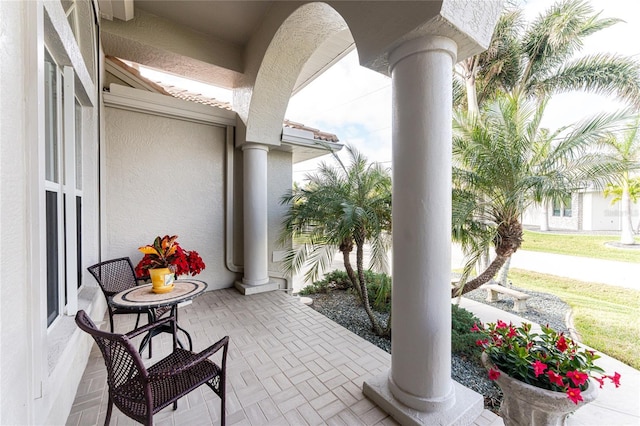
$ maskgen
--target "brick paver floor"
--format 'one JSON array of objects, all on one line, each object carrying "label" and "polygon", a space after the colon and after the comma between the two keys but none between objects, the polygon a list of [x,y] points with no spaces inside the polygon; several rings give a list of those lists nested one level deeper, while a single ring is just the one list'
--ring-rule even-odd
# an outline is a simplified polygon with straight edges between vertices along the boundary
[{"label": "brick paver floor", "polygon": [[[391,358],[389,354],[354,334],[283,292],[273,292],[243,297],[232,288],[207,292],[179,310],[179,324],[190,332],[194,342],[194,351],[202,350],[225,335],[231,336],[227,364],[227,425],[393,425],[397,423],[362,394],[362,383],[369,377],[389,370]],[[89,425],[104,424],[107,401],[106,369],[95,344],[77,392],[67,425]],[[171,406],[154,416],[155,425],[219,425],[220,411],[219,399],[208,387],[203,386],[180,400],[176,412]],[[171,351],[171,335],[163,334],[153,339],[153,359],[148,359],[148,351],[144,351],[143,357],[150,365]],[[133,328],[135,320],[133,315],[115,317],[117,331],[125,332]],[[486,410],[474,424],[485,426],[502,424],[501,419]],[[136,423],[124,416],[114,407],[110,425],[132,425]]]}]

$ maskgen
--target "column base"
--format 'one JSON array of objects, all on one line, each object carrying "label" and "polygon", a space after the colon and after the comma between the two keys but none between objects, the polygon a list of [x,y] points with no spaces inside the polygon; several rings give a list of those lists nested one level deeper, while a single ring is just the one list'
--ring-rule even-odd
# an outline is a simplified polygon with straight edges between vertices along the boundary
[{"label": "column base", "polygon": [[363,383],[363,393],[370,399],[402,425],[447,425],[464,426],[473,424],[478,417],[483,413],[484,404],[482,395],[463,386],[453,380],[455,402],[452,407],[442,411],[424,412],[413,409],[403,404],[394,397],[389,389],[388,378],[389,372],[380,375],[370,378]]},{"label": "column base", "polygon": [[243,283],[237,280],[234,284],[236,289],[243,295],[249,295],[262,293],[277,290],[279,289],[279,284],[275,282],[269,282],[265,284],[255,285],[251,285]]}]

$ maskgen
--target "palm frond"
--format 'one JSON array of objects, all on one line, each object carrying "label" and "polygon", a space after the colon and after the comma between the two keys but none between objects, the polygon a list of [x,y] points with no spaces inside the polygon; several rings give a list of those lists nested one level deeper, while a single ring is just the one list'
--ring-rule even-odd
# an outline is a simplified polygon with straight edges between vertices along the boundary
[{"label": "palm frond", "polygon": [[608,54],[596,54],[563,64],[557,71],[545,78],[531,81],[526,90],[530,93],[534,93],[539,96],[547,96],[553,93],[560,93],[572,91],[583,91],[606,95],[614,95],[627,102],[636,108],[640,108],[640,64],[636,60],[618,55]]},{"label": "palm frond", "polygon": [[521,81],[522,87],[526,87],[531,80],[541,80],[543,76],[550,74],[554,69],[572,56],[582,48],[585,37],[614,24],[617,20],[607,19],[600,19],[588,2],[584,0],[566,0],[554,3],[551,7],[537,17],[529,27],[523,39],[523,50],[527,57],[528,65]]}]

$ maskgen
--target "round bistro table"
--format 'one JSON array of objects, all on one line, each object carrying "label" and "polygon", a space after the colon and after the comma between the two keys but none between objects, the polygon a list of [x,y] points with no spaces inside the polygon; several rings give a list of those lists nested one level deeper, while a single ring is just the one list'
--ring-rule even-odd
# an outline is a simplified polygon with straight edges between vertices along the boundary
[{"label": "round bistro table", "polygon": [[141,353],[154,335],[164,332],[172,333],[174,348],[178,346],[185,348],[177,337],[177,331],[180,330],[186,335],[189,343],[189,350],[192,350],[192,339],[189,333],[178,325],[178,304],[191,300],[203,293],[208,286],[205,282],[198,280],[185,279],[175,280],[173,290],[166,293],[154,293],[152,290],[152,284],[146,284],[134,287],[115,294],[112,299],[112,303],[116,307],[145,310],[150,310],[152,321],[156,321],[155,312],[155,308],[170,307],[170,316],[174,318],[171,325],[162,326],[149,332],[142,340],[139,351]]}]

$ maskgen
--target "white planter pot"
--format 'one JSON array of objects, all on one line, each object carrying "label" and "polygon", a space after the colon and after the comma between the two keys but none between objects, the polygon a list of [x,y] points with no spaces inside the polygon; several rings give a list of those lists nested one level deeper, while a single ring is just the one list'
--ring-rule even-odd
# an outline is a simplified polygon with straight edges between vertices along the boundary
[{"label": "white planter pot", "polygon": [[[544,389],[533,386],[511,377],[498,369],[501,373],[496,381],[503,393],[503,400],[498,411],[506,426],[558,426],[565,425],[567,417],[582,406],[596,399],[598,391],[597,385],[590,380],[586,390],[581,392],[583,400],[576,404],[571,401],[564,392],[558,392]],[[481,359],[487,369],[496,368],[484,352]]]}]

